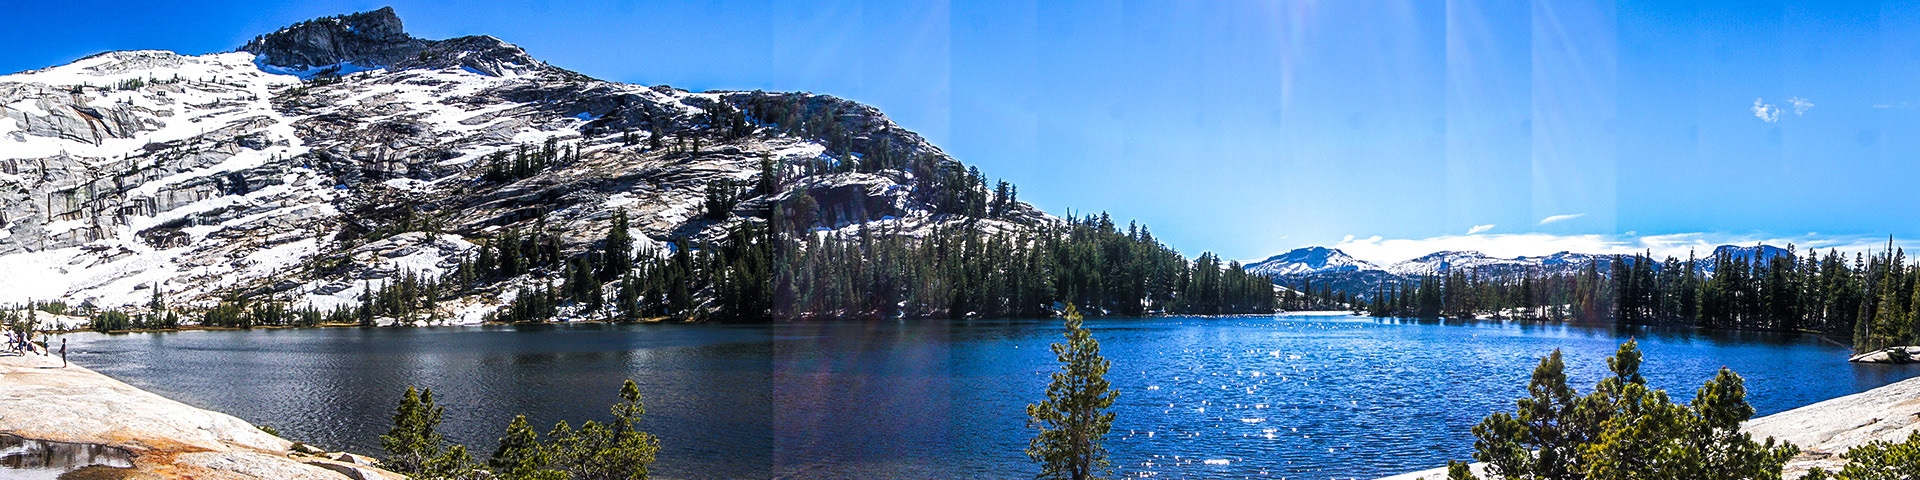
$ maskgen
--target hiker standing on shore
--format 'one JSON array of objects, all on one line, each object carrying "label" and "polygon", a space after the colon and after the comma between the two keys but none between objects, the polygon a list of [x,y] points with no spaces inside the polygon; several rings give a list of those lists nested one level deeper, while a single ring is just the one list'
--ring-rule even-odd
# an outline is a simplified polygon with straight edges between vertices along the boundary
[{"label": "hiker standing on shore", "polygon": [[66,356],[67,352],[67,341],[63,334],[61,341],[60,352],[60,356],[62,360],[62,368],[66,368],[68,364]]}]

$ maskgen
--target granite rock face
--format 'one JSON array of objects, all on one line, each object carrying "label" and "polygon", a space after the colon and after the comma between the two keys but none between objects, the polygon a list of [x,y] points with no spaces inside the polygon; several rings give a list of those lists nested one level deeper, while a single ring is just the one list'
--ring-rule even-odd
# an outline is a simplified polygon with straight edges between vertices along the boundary
[{"label": "granite rock face", "polygon": [[425,48],[410,57],[400,59],[388,66],[397,69],[422,68],[436,69],[445,68],[460,68],[490,76],[501,76],[530,73],[550,68],[545,64],[533,58],[522,49],[492,36],[481,35],[460,37],[439,41],[429,41]]},{"label": "granite rock face", "polygon": [[24,84],[0,84],[0,105],[14,104],[28,104],[32,110],[9,108],[0,106],[0,119],[11,120],[19,126],[18,135],[58,138],[97,145],[108,139],[132,138],[137,133],[158,128],[158,123],[149,121],[136,113],[152,113],[136,111],[138,107],[109,104],[98,104],[97,99],[87,95],[44,85]]},{"label": "granite rock face", "polygon": [[238,50],[259,55],[264,64],[293,69],[304,69],[352,62],[367,67],[387,65],[425,49],[427,41],[411,37],[404,32],[402,22],[390,6],[375,11],[309,20],[254,39]]},{"label": "granite rock face", "polygon": [[323,69],[339,66],[334,73],[344,70],[382,68],[398,69],[459,67],[492,76],[533,72],[547,67],[517,47],[489,36],[470,36],[438,41],[415,38],[405,32],[401,20],[390,6],[378,10],[306,21],[257,38],[242,46],[239,51],[257,54],[263,64],[299,72],[319,73]]},{"label": "granite rock face", "polygon": [[291,442],[266,433],[241,419],[175,402],[77,366],[62,367],[57,357],[34,354],[0,357],[0,432],[36,440],[113,447],[132,454],[132,472],[121,472],[124,478],[198,478],[248,480],[329,480],[360,479],[397,480],[405,477],[368,465],[356,465],[314,457],[293,455]]},{"label": "granite rock face", "polygon": [[[917,237],[964,224],[994,232],[1012,232],[1055,220],[1018,201],[990,219],[951,206],[961,193],[988,193],[979,175],[872,107],[835,97],[805,93],[690,91],[603,81],[545,65],[511,44],[485,35],[430,41],[409,36],[391,9],[307,21],[258,37],[235,52],[190,56],[158,51],[109,52],[61,66],[0,76],[0,272],[0,304],[52,299],[111,308],[145,305],[156,296],[174,307],[207,307],[238,294],[324,310],[359,305],[363,295],[406,276],[442,278],[480,245],[510,232],[538,232],[566,256],[581,254],[605,237],[617,210],[626,212],[639,252],[667,252],[667,246],[725,243],[729,231],[766,225],[776,205],[812,197],[817,228],[852,236],[865,229]],[[544,271],[494,279],[447,302],[432,317],[474,323],[523,286],[540,285],[558,273]],[[729,212],[705,212],[718,188],[732,189]]]},{"label": "granite rock face", "polygon": [[1904,364],[1920,362],[1920,346],[1894,346],[1870,352],[1862,353],[1849,358],[1849,362],[1862,363]]},{"label": "granite rock face", "polygon": [[1835,471],[1846,463],[1840,456],[1855,447],[1874,441],[1903,442],[1913,433],[1920,430],[1920,378],[1900,381],[1864,392],[1828,400],[1748,421],[1742,428],[1757,439],[1770,437],[1800,446],[1802,452],[1786,465],[1786,478],[1798,478],[1814,467]]}]

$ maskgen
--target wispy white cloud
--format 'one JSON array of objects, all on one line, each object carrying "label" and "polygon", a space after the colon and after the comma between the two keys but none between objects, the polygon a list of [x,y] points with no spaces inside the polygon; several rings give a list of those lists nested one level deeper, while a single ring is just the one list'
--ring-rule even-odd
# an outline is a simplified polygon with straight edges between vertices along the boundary
[{"label": "wispy white cloud", "polygon": [[1750,110],[1754,116],[1767,123],[1773,123],[1778,121],[1781,113],[1780,109],[1774,105],[1765,103],[1762,99],[1756,98]]},{"label": "wispy white cloud", "polygon": [[[1705,258],[1716,246],[1765,244],[1782,247],[1793,245],[1800,251],[1836,249],[1846,253],[1878,251],[1886,247],[1887,238],[1870,236],[1823,236],[1809,235],[1790,237],[1695,233],[1638,236],[1624,235],[1558,235],[1538,233],[1446,236],[1417,239],[1387,239],[1377,236],[1362,239],[1348,238],[1333,247],[1358,258],[1383,265],[1406,260],[1439,251],[1476,251],[1495,257],[1543,256],[1561,252],[1597,254],[1622,254],[1649,253],[1657,258],[1672,257],[1685,259],[1690,253]],[[1894,246],[1913,250],[1920,248],[1920,243],[1899,242]]]},{"label": "wispy white cloud", "polygon": [[1490,230],[1496,226],[1495,224],[1485,224],[1483,225],[1477,225],[1473,226],[1467,231],[1466,235],[1476,235]]},{"label": "wispy white cloud", "polygon": [[1587,213],[1576,213],[1574,214],[1565,214],[1548,216],[1539,221],[1537,225],[1546,225],[1579,218],[1585,216]]},{"label": "wispy white cloud", "polygon": [[1793,110],[1796,115],[1801,115],[1815,106],[1815,104],[1805,98],[1799,97],[1790,97],[1787,101],[1792,106]]},{"label": "wispy white cloud", "polygon": [[1894,103],[1884,103],[1872,105],[1872,108],[1879,109],[1891,109],[1895,108],[1904,109],[1912,108],[1912,105],[1906,102],[1896,102]]}]

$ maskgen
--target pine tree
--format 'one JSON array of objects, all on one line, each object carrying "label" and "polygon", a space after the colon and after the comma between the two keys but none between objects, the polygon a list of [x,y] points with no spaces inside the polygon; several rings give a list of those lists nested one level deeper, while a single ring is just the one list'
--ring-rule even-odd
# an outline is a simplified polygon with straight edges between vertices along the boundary
[{"label": "pine tree", "polygon": [[633,426],[644,412],[637,385],[629,379],[622,385],[621,396],[623,401],[612,408],[614,418],[611,423],[589,421],[582,423],[579,429],[573,429],[565,422],[559,422],[547,436],[550,442],[542,447],[550,469],[564,471],[569,479],[648,479],[650,465],[654,460],[659,447],[658,440],[648,433],[636,430]]},{"label": "pine tree", "polygon": [[780,189],[780,176],[775,167],[776,165],[771,157],[763,157],[760,161],[760,172],[758,176],[755,190],[757,194],[764,196],[771,197],[779,193]]},{"label": "pine tree", "polygon": [[1066,342],[1053,344],[1052,349],[1063,369],[1053,374],[1046,401],[1027,406],[1030,424],[1037,424],[1041,430],[1026,450],[1028,456],[1043,466],[1038,478],[1081,480],[1100,478],[1107,471],[1109,464],[1103,440],[1113,424],[1114,414],[1105,410],[1113,405],[1119,394],[1104,377],[1111,363],[1099,353],[1099,344],[1083,325],[1083,319],[1075,307],[1069,305],[1066,312]]},{"label": "pine tree", "polygon": [[1529,396],[1518,401],[1518,408],[1515,414],[1500,412],[1493,414],[1471,430],[1477,438],[1475,459],[1489,464],[1489,473],[1512,478],[1529,476],[1544,479],[1572,479],[1580,447],[1586,440],[1584,430],[1564,428],[1573,422],[1575,391],[1568,386],[1560,350],[1556,349],[1535,368],[1527,389]]},{"label": "pine tree", "polygon": [[491,477],[479,472],[477,466],[465,446],[456,444],[449,447],[440,455],[428,460],[421,474],[413,478],[435,480],[483,480]]},{"label": "pine tree", "polygon": [[622,402],[614,405],[611,409],[614,419],[611,428],[613,432],[611,442],[595,456],[595,461],[601,464],[610,474],[607,478],[626,479],[648,479],[650,465],[655,460],[659,447],[659,440],[649,433],[637,430],[634,426],[646,412],[637,384],[631,380],[625,380],[620,392]]},{"label": "pine tree", "polygon": [[510,228],[502,236],[499,241],[500,245],[497,260],[500,267],[500,276],[505,277],[513,277],[525,272],[525,263],[521,253],[521,242],[516,229]]},{"label": "pine tree", "polygon": [[1896,443],[1885,440],[1877,440],[1851,448],[1842,457],[1848,461],[1839,472],[1831,472],[1816,467],[1800,480],[1896,480],[1912,478],[1920,471],[1920,431],[1910,434],[1904,442]]},{"label": "pine tree", "polygon": [[639,319],[643,314],[641,308],[641,284],[630,270],[619,282],[619,289],[616,293],[617,297],[616,311],[622,321],[631,321]]},{"label": "pine tree", "polygon": [[617,209],[604,244],[604,258],[601,262],[598,274],[598,279],[603,282],[610,281],[620,277],[630,271],[633,264],[632,259],[632,252],[634,243],[629,230],[629,219],[624,209]]},{"label": "pine tree", "polygon": [[371,280],[365,280],[360,298],[361,302],[359,309],[360,318],[359,319],[361,326],[370,327],[376,324],[375,319],[377,315],[375,304],[375,291],[371,285]]},{"label": "pine tree", "polygon": [[498,446],[487,464],[496,476],[505,480],[564,480],[568,478],[565,472],[549,469],[549,458],[545,449],[539,442],[537,434],[527,421],[525,415],[517,415],[508,426],[505,436],[501,438]]},{"label": "pine tree", "polygon": [[[1519,402],[1516,414],[1495,413],[1473,429],[1476,438],[1474,458],[1488,463],[1487,475],[1500,479],[1642,479],[1687,478],[1778,479],[1784,463],[1799,451],[1796,447],[1769,439],[1761,444],[1738,429],[1755,411],[1745,402],[1743,380],[1726,368],[1698,391],[1691,405],[1673,404],[1664,391],[1648,387],[1639,371],[1642,358],[1635,341],[1628,340],[1607,362],[1613,375],[1600,381],[1592,394],[1577,398],[1567,386],[1558,351],[1541,361],[1528,388],[1530,397]],[[1458,463],[1450,463],[1449,479],[1457,480],[1477,478]]]},{"label": "pine tree", "polygon": [[419,474],[425,472],[428,462],[442,454],[444,446],[444,438],[437,430],[445,409],[436,405],[430,388],[418,392],[412,387],[408,387],[392,418],[393,425],[388,434],[380,437],[380,442],[388,456],[382,463],[386,469],[403,474]]}]

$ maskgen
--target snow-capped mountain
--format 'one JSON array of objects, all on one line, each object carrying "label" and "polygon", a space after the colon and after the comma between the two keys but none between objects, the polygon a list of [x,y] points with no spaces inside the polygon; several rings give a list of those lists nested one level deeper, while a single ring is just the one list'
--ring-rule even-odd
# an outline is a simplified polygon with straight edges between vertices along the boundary
[{"label": "snow-capped mountain", "polygon": [[1499,267],[1512,267],[1526,265],[1524,261],[1517,259],[1501,259],[1490,257],[1476,251],[1442,251],[1392,264],[1387,267],[1388,271],[1400,276],[1416,277],[1443,273],[1453,269],[1485,269]]},{"label": "snow-capped mountain", "polygon": [[1400,277],[1370,262],[1353,257],[1338,249],[1314,246],[1300,248],[1246,265],[1244,269],[1252,273],[1272,276],[1278,285],[1317,294],[1325,290],[1351,292],[1375,292],[1382,286],[1399,281]]},{"label": "snow-capped mountain", "polygon": [[1563,252],[1565,251],[1541,257],[1518,257],[1521,259],[1533,262],[1542,268],[1546,272],[1563,272],[1584,268],[1589,265],[1600,263],[1599,268],[1604,271],[1608,268],[1603,262],[1611,261],[1612,255]]},{"label": "snow-capped mountain", "polygon": [[[171,302],[203,302],[231,292],[266,293],[323,309],[345,304],[403,272],[438,275],[475,250],[477,239],[510,228],[544,227],[575,250],[603,238],[616,209],[625,210],[642,247],[672,238],[715,239],[753,215],[704,215],[709,185],[749,185],[771,167],[778,176],[779,192],[742,192],[733,212],[762,212],[803,194],[819,200],[819,227],[848,231],[863,226],[912,234],[962,220],[1004,230],[1052,218],[1017,202],[1010,217],[962,219],[934,208],[940,184],[908,168],[888,165],[814,172],[806,167],[898,159],[964,172],[942,151],[869,106],[817,94],[683,90],[603,81],[545,64],[510,43],[483,36],[428,41],[407,34],[394,10],[389,9],[306,21],[254,39],[233,52],[193,55],[151,50],[102,53],[61,66],[0,76],[0,273],[0,304],[52,298],[110,306],[145,303],[158,290]],[[486,175],[511,159],[543,153],[553,165],[505,180]],[[468,321],[499,304],[497,299],[450,307]],[[430,218],[435,225],[395,235],[379,233]],[[774,123],[741,112],[787,115]]]},{"label": "snow-capped mountain", "polygon": [[1354,272],[1358,271],[1381,270],[1377,265],[1353,257],[1337,249],[1315,246],[1296,249],[1283,254],[1270,257],[1264,260],[1246,265],[1244,269],[1249,272],[1262,275],[1285,276],[1294,276],[1317,273]]},{"label": "snow-capped mountain", "polygon": [[1795,254],[1787,249],[1763,244],[1751,246],[1722,245],[1717,247],[1709,254],[1704,257],[1695,259],[1696,268],[1704,272],[1710,273],[1714,272],[1719,259],[1724,257],[1730,260],[1746,262],[1750,264],[1756,262],[1768,262],[1778,257],[1795,258]]},{"label": "snow-capped mountain", "polygon": [[[1603,274],[1610,271],[1614,255],[1564,252],[1543,256],[1500,258],[1473,251],[1441,251],[1390,264],[1383,267],[1348,255],[1337,249],[1316,246],[1300,248],[1245,266],[1248,272],[1273,276],[1277,284],[1297,288],[1305,284],[1316,290],[1323,286],[1366,297],[1383,285],[1400,282],[1418,282],[1421,278],[1461,271],[1484,277],[1497,277],[1536,274],[1544,275],[1572,273],[1593,265]],[[1790,250],[1769,245],[1744,246],[1722,245],[1706,255],[1696,258],[1695,268],[1703,274],[1712,274],[1720,257],[1750,262],[1756,260],[1767,261],[1777,257],[1793,258]],[[1660,259],[1655,259],[1654,268],[1661,268]]]},{"label": "snow-capped mountain", "polygon": [[1484,276],[1499,276],[1523,274],[1530,271],[1545,274],[1565,272],[1584,267],[1592,262],[1609,260],[1610,256],[1561,252],[1552,255],[1535,257],[1495,258],[1476,251],[1441,251],[1388,265],[1385,269],[1399,276],[1414,278],[1429,275],[1439,275],[1458,270],[1472,271]]}]

